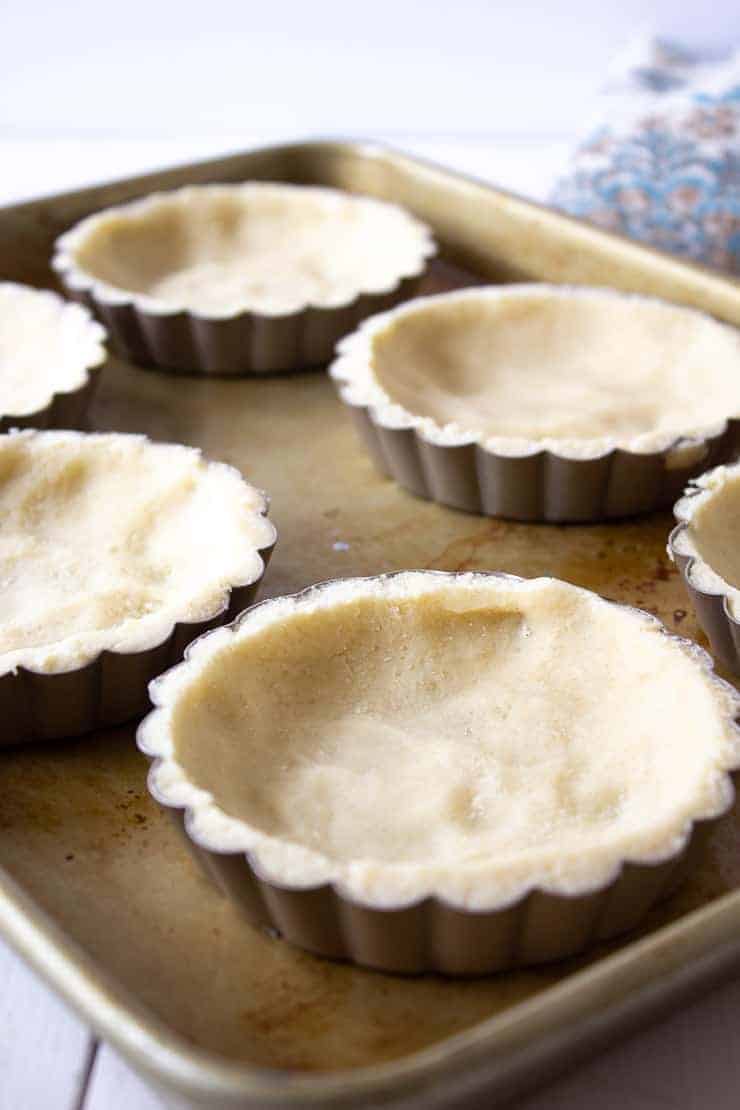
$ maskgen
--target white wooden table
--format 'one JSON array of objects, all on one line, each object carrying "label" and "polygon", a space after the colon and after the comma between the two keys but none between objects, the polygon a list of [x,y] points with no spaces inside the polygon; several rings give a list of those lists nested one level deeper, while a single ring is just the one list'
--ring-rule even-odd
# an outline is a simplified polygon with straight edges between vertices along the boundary
[{"label": "white wooden table", "polygon": [[[614,1048],[522,1104],[522,1110],[654,1110],[737,1110],[740,1100],[740,981],[730,983],[704,1000],[682,1010],[667,1021]],[[108,1047],[97,1042],[81,1022],[0,942],[0,1110],[153,1110],[160,1102]],[[159,139],[56,137],[52,139],[0,136],[0,203],[248,146],[258,136],[242,133],[207,141],[202,138]],[[464,139],[394,134],[392,143],[534,197],[543,197],[570,144],[570,137],[548,141],[486,136]]]}]

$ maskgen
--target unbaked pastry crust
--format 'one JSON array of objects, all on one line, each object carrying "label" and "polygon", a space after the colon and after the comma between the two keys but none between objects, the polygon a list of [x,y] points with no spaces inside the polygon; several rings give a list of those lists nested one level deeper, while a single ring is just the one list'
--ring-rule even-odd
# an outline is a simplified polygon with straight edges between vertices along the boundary
[{"label": "unbaked pastry crust", "polygon": [[519,456],[545,449],[572,459],[600,456],[619,448],[640,454],[678,449],[683,460],[687,445],[720,435],[729,420],[740,416],[740,338],[735,330],[698,312],[641,296],[600,289],[533,284],[472,289],[420,299],[369,319],[341,343],[331,371],[347,404],[368,407],[381,427],[415,427],[429,442],[447,446],[473,442],[501,455]]},{"label": "unbaked pastry crust", "polygon": [[89,216],[58,240],[54,265],[72,288],[93,290],[97,299],[114,305],[132,298],[147,312],[167,314],[183,310],[208,319],[229,318],[247,311],[272,316],[295,314],[308,307],[337,308],[351,303],[358,295],[391,292],[403,278],[420,274],[435,248],[428,228],[396,205],[331,189],[296,185],[251,182],[237,185],[188,186],[169,193],[160,193]]},{"label": "unbaked pastry crust", "polygon": [[139,435],[23,431],[0,436],[0,580],[3,584],[3,618],[0,624],[0,675],[21,667],[52,673],[81,667],[102,651],[140,652],[164,641],[178,621],[196,622],[208,619],[222,609],[232,588],[256,580],[263,566],[260,550],[274,543],[274,528],[265,518],[266,500],[230,466],[205,460],[196,449],[179,445],[154,443]]},{"label": "unbaked pastry crust", "polygon": [[0,416],[5,417],[25,417],[42,411],[51,404],[55,394],[70,393],[82,389],[87,383],[91,372],[105,361],[105,330],[84,307],[66,301],[55,293],[12,282],[0,282]]},{"label": "unbaked pastry crust", "polygon": [[740,463],[717,467],[694,480],[686,496],[677,503],[674,510],[677,520],[686,526],[674,534],[672,545],[678,553],[689,556],[692,560],[687,572],[690,583],[697,589],[706,593],[726,595],[730,615],[740,620]]},{"label": "unbaked pastry crust", "polygon": [[152,684],[156,709],[140,728],[139,744],[156,759],[149,785],[164,804],[187,807],[187,829],[197,844],[217,852],[247,852],[259,875],[276,885],[304,888],[331,882],[353,900],[383,908],[433,895],[467,909],[490,910],[509,904],[533,887],[571,896],[611,882],[624,861],[658,862],[682,851],[694,821],[723,813],[733,797],[727,771],[740,763],[740,744],[734,722],[740,703],[734,690],[711,674],[709,658],[694,645],[669,635],[656,619],[555,579],[522,580],[498,575],[407,572],[383,578],[336,581],[255,607],[240,620],[197,641],[185,662]]}]

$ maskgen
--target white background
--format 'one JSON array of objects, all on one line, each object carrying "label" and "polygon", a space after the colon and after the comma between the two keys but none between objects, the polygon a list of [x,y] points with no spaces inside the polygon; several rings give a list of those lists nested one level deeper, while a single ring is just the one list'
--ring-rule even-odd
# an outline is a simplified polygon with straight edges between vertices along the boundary
[{"label": "white background", "polygon": [[[381,138],[540,198],[593,112],[594,95],[614,58],[638,33],[660,33],[712,52],[740,42],[740,5],[734,0],[688,3],[637,0],[489,3],[479,0],[317,0],[264,0],[259,4],[235,0],[182,0],[178,3],[48,0],[44,3],[0,0],[0,203],[195,157],[280,139],[319,134]],[[735,1046],[740,1035],[740,985],[734,984],[610,1053],[527,1103],[528,1110],[659,1110],[735,1110],[740,1103],[740,1067]],[[0,1110],[152,1110],[152,1095],[0,944]]]},{"label": "white background", "polygon": [[564,135],[580,124],[594,78],[599,78],[613,53],[641,27],[683,36],[700,45],[717,48],[740,29],[740,10],[729,0],[696,5],[630,0],[600,4],[594,0],[491,2],[484,0],[331,0],[263,0],[258,4],[235,0],[180,0],[176,5],[133,0],[117,5],[100,0],[6,4],[2,65],[4,93],[0,107],[0,130],[12,134],[167,135],[171,130],[230,135],[242,130],[268,135],[318,131],[485,135]]},{"label": "white background", "polygon": [[281,138],[327,134],[377,137],[477,169],[533,194],[545,191],[552,167],[591,115],[594,94],[613,57],[641,31],[677,36],[697,47],[716,51],[740,39],[740,4],[735,0],[561,0],[517,0],[503,3],[469,0],[199,0],[164,3],[153,0],[0,0],[0,201],[156,166],[175,160]]}]

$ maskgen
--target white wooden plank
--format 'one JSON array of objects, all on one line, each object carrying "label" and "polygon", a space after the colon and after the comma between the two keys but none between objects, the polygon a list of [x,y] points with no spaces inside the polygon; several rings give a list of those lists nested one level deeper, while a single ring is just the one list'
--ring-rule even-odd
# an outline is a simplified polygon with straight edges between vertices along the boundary
[{"label": "white wooden plank", "polygon": [[0,1110],[77,1110],[85,1083],[93,1041],[87,1029],[45,986],[4,943],[0,942],[0,1084]]},{"label": "white wooden plank", "polygon": [[736,1046],[740,1035],[740,981],[729,983],[666,1020],[617,1045],[554,1084],[521,1103],[517,1110],[592,1110],[596,1105],[601,1110],[703,1110],[736,1110],[740,1103],[740,1064]]},{"label": "white wooden plank", "polygon": [[162,1101],[126,1063],[107,1045],[101,1045],[96,1056],[87,1089],[86,1096],[81,1106],[81,1110],[162,1110]]}]

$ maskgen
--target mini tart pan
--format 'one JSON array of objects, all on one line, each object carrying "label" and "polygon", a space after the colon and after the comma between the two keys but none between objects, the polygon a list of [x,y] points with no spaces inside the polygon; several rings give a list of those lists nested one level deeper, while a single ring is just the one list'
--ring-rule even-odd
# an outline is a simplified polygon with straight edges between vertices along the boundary
[{"label": "mini tart pan", "polygon": [[[259,587],[259,581],[232,588],[228,603],[206,620],[195,622],[177,622],[163,641],[148,650],[128,653],[104,650],[84,666],[70,671],[48,673],[21,666],[0,676],[0,712],[3,724],[0,733],[0,747],[33,741],[57,740],[123,724],[141,716],[151,707],[147,690],[152,679],[181,659],[188,644],[207,631],[231,620],[254,601]],[[262,555],[265,566],[269,560],[270,549],[263,549]]]},{"label": "mini tart pan", "polygon": [[[61,316],[76,318],[80,332],[85,332],[87,351],[80,356],[80,384],[52,390],[44,400],[29,411],[0,413],[0,435],[13,428],[55,429],[59,428],[84,429],[87,425],[88,412],[99,382],[107,357],[105,345],[107,334],[104,328],[94,320],[86,308],[78,304],[67,303],[55,293],[11,282],[0,282],[0,296],[23,300],[28,308],[36,302],[42,309],[53,306]],[[53,366],[56,352],[50,345],[49,364]]]},{"label": "mini tart pan", "polygon": [[[22,664],[10,669],[6,666],[0,674],[0,747],[35,741],[55,740],[115,726],[140,717],[150,708],[148,687],[153,678],[182,659],[187,645],[203,634],[231,620],[254,601],[276,540],[275,528],[266,518],[269,503],[259,494],[262,506],[258,515],[265,525],[265,542],[255,549],[259,557],[259,570],[233,583],[207,617],[193,621],[179,620],[171,624],[162,638],[141,650],[99,650],[82,665],[70,669],[48,670]],[[87,433],[19,432],[10,434],[52,436],[69,434],[88,439]],[[165,448],[171,445],[150,443],[144,436],[120,436],[115,438],[138,440],[157,448]],[[177,447],[199,456],[199,450]]]},{"label": "mini tart pan", "polygon": [[[722,467],[701,476],[691,484],[673,508],[677,523],[670,534],[667,547],[668,555],[679,569],[686,589],[700,625],[709,640],[713,654],[723,666],[736,675],[740,675],[740,621],[731,612],[729,595],[731,587],[712,571],[694,549],[689,536],[690,523],[698,500],[707,496],[707,489],[714,476],[726,469]],[[740,472],[740,464],[725,468],[731,473]],[[700,576],[706,580],[701,584],[696,580]],[[706,582],[708,570],[712,579]]]},{"label": "mini tart pan", "polygon": [[[649,859],[621,860],[602,881],[581,891],[562,893],[530,885],[518,896],[489,909],[470,909],[434,894],[396,904],[384,896],[379,906],[348,892],[339,882],[312,882],[297,867],[295,883],[276,880],[260,851],[215,846],[196,810],[202,804],[229,823],[233,821],[215,803],[212,795],[190,785],[163,738],[169,692],[187,688],[188,674],[200,655],[208,656],[210,635],[188,647],[184,662],[152,683],[150,696],[155,708],[138,728],[137,745],[151,762],[148,784],[153,797],[171,813],[196,861],[227,897],[232,898],[252,925],[279,933],[286,940],[319,956],[348,961],[385,972],[409,974],[432,972],[458,976],[486,974],[573,956],[594,944],[612,938],[637,926],[650,909],[680,886],[701,852],[708,833],[733,803],[734,792],[728,772],[740,766],[738,719],[740,700],[734,689],[713,674],[710,657],[694,644],[670,634],[652,615],[599,599],[599,603],[631,612],[686,649],[723,698],[732,755],[726,756],[720,786],[707,809],[688,822],[670,848]],[[322,593],[359,582],[382,583],[410,575],[449,581],[457,579],[499,580],[526,585],[522,578],[500,573],[401,572],[364,580],[333,580],[313,586],[292,598],[278,598],[253,606],[226,629],[217,630],[214,637],[234,632],[272,605],[315,600]],[[193,805],[193,789],[202,797]]]},{"label": "mini tart pan", "polygon": [[537,288],[559,296],[604,296],[650,302],[650,298],[585,287],[550,286],[529,284],[464,290],[420,299],[364,322],[357,331],[340,342],[330,372],[342,401],[349,407],[358,435],[378,470],[413,494],[466,512],[530,522],[594,522],[648,513],[671,506],[692,477],[730,457],[740,440],[740,411],[696,434],[668,437],[655,449],[613,446],[586,455],[519,440],[505,450],[480,442],[476,436],[455,425],[441,426],[394,403],[375,382],[368,390],[368,369],[373,336],[404,314],[411,314],[434,301],[464,300],[469,297],[511,295],[525,299]]},{"label": "mini tart pan", "polygon": [[[344,299],[327,305],[309,303],[290,311],[263,312],[247,308],[216,315],[175,307],[100,281],[77,262],[76,253],[80,244],[101,225],[113,218],[138,217],[171,198],[187,200],[193,194],[217,196],[240,190],[278,189],[291,195],[305,191],[339,197],[337,190],[249,182],[240,186],[188,186],[173,192],[152,195],[87,217],[57,240],[52,264],[69,295],[89,307],[108,329],[118,354],[137,365],[197,374],[246,375],[291,371],[323,365],[331,359],[338,340],[353,331],[366,317],[387,310],[416,295],[436,251],[429,229],[404,211],[404,216],[419,238],[415,260],[397,274],[371,289],[358,289]],[[375,206],[403,211],[394,206],[368,198],[358,198]]]}]

